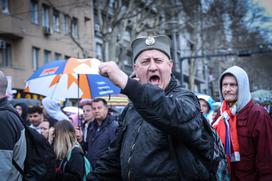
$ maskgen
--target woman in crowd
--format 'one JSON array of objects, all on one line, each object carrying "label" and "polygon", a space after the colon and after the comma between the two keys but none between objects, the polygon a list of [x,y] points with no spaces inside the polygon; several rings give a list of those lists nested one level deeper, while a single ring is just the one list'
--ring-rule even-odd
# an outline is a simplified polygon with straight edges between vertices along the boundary
[{"label": "woman in crowd", "polygon": [[210,96],[206,95],[203,95],[201,94],[196,96],[198,97],[200,103],[201,111],[206,119],[208,120],[210,124],[213,120],[213,114],[214,110],[213,105],[214,101]]},{"label": "woman in crowd", "polygon": [[18,103],[14,105],[14,107],[23,120],[29,125],[30,125],[30,124],[27,119],[28,108],[26,104],[22,102],[20,103]]},{"label": "woman in crowd", "polygon": [[60,121],[55,124],[54,136],[54,140],[53,144],[56,155],[58,162],[59,163],[55,173],[49,176],[44,180],[50,180],[71,181],[82,181],[84,176],[85,167],[84,166],[84,155],[82,150],[77,141],[76,135],[76,131],[74,127],[70,121],[66,120],[62,121]]}]

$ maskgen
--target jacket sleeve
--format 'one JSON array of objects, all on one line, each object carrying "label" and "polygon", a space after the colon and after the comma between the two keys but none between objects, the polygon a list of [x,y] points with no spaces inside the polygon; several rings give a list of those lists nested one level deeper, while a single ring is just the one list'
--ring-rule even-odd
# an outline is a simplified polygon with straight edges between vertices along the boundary
[{"label": "jacket sleeve", "polygon": [[198,101],[195,95],[189,91],[181,90],[174,90],[179,92],[174,93],[174,95],[166,95],[163,90],[153,85],[149,84],[141,84],[137,81],[129,78],[127,85],[122,92],[127,95],[132,102],[138,113],[142,116],[144,120],[148,122],[157,128],[179,138],[186,138],[186,141],[192,142],[198,139],[201,135],[201,119],[193,119],[200,114],[200,110]]},{"label": "jacket sleeve", "polygon": [[109,130],[109,135],[110,143],[114,140],[116,136],[116,132],[118,127],[118,122],[117,121],[113,121],[110,131]]},{"label": "jacket sleeve", "polygon": [[253,131],[253,140],[255,145],[257,155],[256,156],[256,167],[258,175],[260,181],[266,181],[271,180],[272,176],[272,118],[263,110],[254,113],[255,119],[253,120],[256,120],[256,125]]}]

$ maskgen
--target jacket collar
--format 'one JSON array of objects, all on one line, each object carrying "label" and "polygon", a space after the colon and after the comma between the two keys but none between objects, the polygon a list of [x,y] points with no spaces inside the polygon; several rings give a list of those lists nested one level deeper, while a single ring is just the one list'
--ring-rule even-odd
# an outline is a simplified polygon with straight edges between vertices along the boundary
[{"label": "jacket collar", "polygon": [[0,99],[0,107],[6,106],[8,104],[8,100],[7,97],[3,97],[1,98]]},{"label": "jacket collar", "polygon": [[[102,125],[101,123],[100,128],[103,128],[110,124],[112,120],[110,115],[108,114],[106,118],[102,121]],[[99,127],[99,126],[96,119],[94,121],[94,125],[96,128]]]},{"label": "jacket collar", "polygon": [[178,85],[177,79],[172,75],[169,83],[165,90],[165,93],[168,94],[174,90],[172,89],[175,89]]},{"label": "jacket collar", "polygon": [[237,117],[239,117],[238,120],[240,119],[244,119],[248,118],[249,113],[254,104],[252,100],[250,101],[249,102],[243,109],[240,109],[242,110],[238,112]]}]

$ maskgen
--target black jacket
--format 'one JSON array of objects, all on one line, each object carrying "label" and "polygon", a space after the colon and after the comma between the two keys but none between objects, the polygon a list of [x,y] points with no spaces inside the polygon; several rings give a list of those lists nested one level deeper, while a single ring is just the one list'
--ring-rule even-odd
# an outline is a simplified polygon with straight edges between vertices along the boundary
[{"label": "black jacket", "polygon": [[[177,180],[181,179],[188,180],[203,180],[208,179],[209,174],[202,164],[195,159],[191,150],[206,152],[211,146],[201,139],[202,119],[194,119],[200,112],[200,107],[196,96],[190,92],[181,88],[177,83],[176,79],[173,78],[165,91],[155,86],[148,84],[142,85],[133,79],[129,79],[123,93],[129,97],[133,104],[130,104],[122,115],[123,117],[123,127],[112,147],[101,161],[97,162],[97,167],[90,177],[90,180],[126,180]],[[176,150],[176,155],[170,145],[170,138]],[[176,165],[179,161],[180,168]]]},{"label": "black jacket", "polygon": [[7,108],[14,109],[10,103],[8,102],[7,97],[2,97],[4,98],[0,98],[0,134],[1,132],[0,141],[0,176],[1,180],[22,180],[21,175],[17,169],[13,166],[12,159],[14,159],[17,164],[22,168],[24,167],[24,161],[26,157],[26,151],[27,151],[26,147],[25,130],[23,125],[21,121],[17,115],[7,110]]},{"label": "black jacket", "polygon": [[40,180],[43,181],[82,181],[85,173],[84,154],[81,150],[81,149],[76,147],[72,150],[71,155],[71,157],[69,161],[68,162],[66,157],[64,160],[59,161],[59,164],[56,169],[56,172],[52,173],[48,173],[45,177]]}]

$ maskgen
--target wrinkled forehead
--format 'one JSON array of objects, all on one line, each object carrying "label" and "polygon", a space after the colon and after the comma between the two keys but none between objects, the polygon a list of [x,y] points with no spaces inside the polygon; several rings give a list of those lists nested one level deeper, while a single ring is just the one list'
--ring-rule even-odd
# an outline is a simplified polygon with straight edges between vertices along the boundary
[{"label": "wrinkled forehead", "polygon": [[135,63],[140,62],[138,61],[146,59],[151,58],[157,58],[165,60],[169,60],[170,61],[169,57],[164,53],[161,51],[154,49],[149,49],[151,50],[146,50],[140,53],[138,57],[136,58]]},{"label": "wrinkled forehead", "polygon": [[228,80],[229,81],[231,81],[237,83],[236,77],[232,74],[230,73],[226,73],[226,74],[222,76],[221,83],[221,85],[224,80],[224,82]]}]

